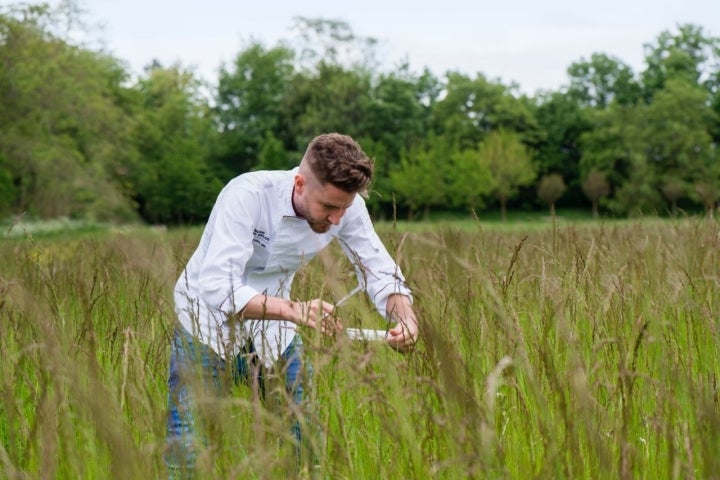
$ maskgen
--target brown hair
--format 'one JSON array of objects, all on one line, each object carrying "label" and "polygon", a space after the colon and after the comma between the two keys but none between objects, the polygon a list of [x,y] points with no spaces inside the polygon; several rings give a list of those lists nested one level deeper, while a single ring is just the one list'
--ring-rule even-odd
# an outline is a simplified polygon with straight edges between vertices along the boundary
[{"label": "brown hair", "polygon": [[351,193],[364,192],[369,187],[373,173],[373,162],[362,150],[359,144],[349,136],[337,133],[321,134],[314,138],[309,144],[302,162],[306,164],[320,183],[324,185],[328,183],[344,191]]}]

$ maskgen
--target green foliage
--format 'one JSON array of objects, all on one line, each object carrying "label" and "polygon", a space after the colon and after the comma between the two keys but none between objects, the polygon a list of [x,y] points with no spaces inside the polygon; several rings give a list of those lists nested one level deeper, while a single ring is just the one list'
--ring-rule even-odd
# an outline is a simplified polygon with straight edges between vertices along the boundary
[{"label": "green foliage", "polygon": [[[385,146],[386,153],[393,162],[399,160],[402,151],[411,148],[418,143],[424,141],[427,131],[429,108],[420,103],[425,93],[423,83],[429,80],[413,75],[405,69],[398,72],[380,75],[376,84],[371,89],[364,118],[362,123],[364,135]],[[381,175],[387,174],[387,169],[379,171]]]},{"label": "green foliage", "polygon": [[569,191],[567,195],[577,202],[580,196],[580,163],[583,152],[580,142],[581,135],[590,130],[593,126],[586,111],[568,95],[555,92],[539,98],[539,104],[536,108],[535,115],[543,130],[542,139],[536,147],[534,158],[539,174],[557,172],[567,179]]},{"label": "green foliage", "polygon": [[237,55],[229,67],[223,66],[220,71],[215,101],[216,106],[214,111],[222,134],[219,138],[220,145],[216,161],[226,169],[225,176],[229,178],[249,170],[258,163],[262,142],[268,132],[282,140],[286,149],[292,151],[295,147],[292,137],[286,131],[290,121],[285,112],[288,96],[287,91],[291,88],[294,69],[292,62],[294,52],[282,46],[267,48],[259,43],[252,43]]},{"label": "green foliage", "polygon": [[633,154],[630,158],[630,175],[617,189],[615,196],[608,201],[609,208],[616,212],[633,216],[654,215],[662,211],[662,198],[660,192],[656,187],[657,178],[648,158],[640,154]]},{"label": "green foliage", "polygon": [[368,106],[370,102],[370,84],[371,78],[369,73],[361,70],[346,70],[339,66],[324,63],[318,65],[317,72],[307,76],[302,84],[303,101],[301,114],[296,126],[297,138],[304,139],[303,146],[318,134],[338,131],[358,138],[364,134],[364,123]]},{"label": "green foliage", "polygon": [[[666,210],[661,192],[684,194],[678,189],[670,189],[669,181],[691,184],[697,172],[703,171],[714,151],[710,129],[713,122],[713,112],[707,108],[705,93],[699,88],[682,81],[672,79],[667,81],[664,88],[656,92],[652,103],[635,107],[622,106],[615,104],[605,111],[596,111],[592,117],[597,128],[582,135],[581,140],[584,152],[581,162],[581,168],[586,171],[594,169],[605,174],[616,189],[616,195],[609,203],[616,212],[625,213],[632,211],[658,212]],[[679,197],[669,198],[673,210]]]},{"label": "green foliage", "polygon": [[592,54],[590,61],[581,60],[572,64],[568,69],[568,74],[571,80],[567,93],[568,97],[581,106],[605,109],[615,102],[624,105],[636,104],[640,97],[640,87],[631,68],[615,58],[602,54]]},{"label": "green foliage", "polygon": [[538,127],[529,105],[512,96],[510,89],[498,82],[491,82],[479,73],[475,79],[456,72],[448,72],[444,97],[433,105],[431,120],[431,127],[438,136],[444,136],[462,148],[476,148],[491,131],[502,129],[516,131],[529,140],[535,139],[538,134]]},{"label": "green foliage", "polygon": [[592,112],[591,118],[594,128],[580,135],[580,145],[583,153],[580,162],[581,177],[586,177],[590,171],[595,170],[606,176],[612,189],[622,184],[631,170],[631,158],[636,150],[642,151],[643,147],[637,140],[640,136],[636,129],[639,122],[637,109],[625,106],[614,105],[607,110]]},{"label": "green foliage", "polygon": [[562,196],[565,192],[567,188],[561,175],[556,173],[543,175],[539,183],[537,191],[538,197],[542,202],[550,207],[551,215],[554,215],[555,208],[555,204]]},{"label": "green foliage", "polygon": [[385,213],[383,207],[389,205],[393,208],[393,190],[390,172],[400,161],[389,155],[385,144],[368,137],[362,137],[357,139],[368,157],[372,159],[374,164],[374,171],[373,180],[368,192],[366,203],[369,209],[374,213],[376,217],[382,217]]},{"label": "green foliage", "polygon": [[716,90],[717,84],[713,79],[717,72],[717,63],[720,58],[720,39],[706,35],[701,26],[687,24],[678,25],[678,31],[674,33],[666,30],[660,33],[653,44],[648,45],[646,58],[647,68],[642,74],[642,79],[646,100],[651,99],[657,91],[663,89],[667,81],[672,79],[690,84],[707,86],[709,91]]},{"label": "green foliage", "polygon": [[704,207],[707,214],[712,217],[718,201],[720,201],[720,152],[716,146],[711,151],[707,158],[705,163],[699,165],[693,176],[693,184],[690,190],[690,197],[701,203]]},{"label": "green foliage", "polygon": [[501,205],[501,213],[504,219],[507,201],[515,195],[520,187],[528,185],[536,179],[536,168],[532,161],[531,155],[527,148],[522,144],[518,135],[512,132],[502,130],[491,132],[480,146],[479,151],[480,163],[489,172],[493,187],[492,191]]},{"label": "green foliage", "polygon": [[129,176],[135,199],[144,218],[153,223],[199,222],[206,218],[222,185],[217,173],[210,170],[208,159],[210,155],[210,146],[216,139],[207,103],[199,94],[200,84],[191,73],[183,71],[178,67],[165,69],[159,66],[148,69],[148,76],[139,82],[138,89],[142,106],[135,131],[135,140],[140,157],[138,162],[132,166]]},{"label": "green foliage", "polygon": [[654,162],[659,170],[685,178],[689,177],[693,171],[698,170],[696,166],[704,163],[712,148],[712,138],[709,132],[713,114],[707,107],[705,92],[693,84],[672,79],[667,81],[664,88],[656,92],[654,101],[643,110],[644,122],[644,130],[650,149],[647,154]]},{"label": "green foliage", "polygon": [[[217,85],[206,84],[179,64],[167,68],[154,62],[139,79],[133,81],[120,60],[69,39],[67,31],[86,28],[81,9],[72,0],[55,6],[19,4],[0,8],[0,215],[27,213],[43,218],[62,217],[102,221],[199,222],[205,218],[221,185],[240,173],[259,168],[290,168],[298,163],[308,142],[321,132],[339,131],[354,136],[376,161],[376,175],[369,204],[374,214],[385,217],[396,209],[417,213],[439,207],[456,212],[486,208],[488,185],[493,185],[503,215],[507,207],[535,207],[536,178],[558,172],[568,187],[562,206],[584,207],[583,182],[592,170],[606,177],[610,193],[595,200],[620,215],[639,209],[634,195],[639,195],[642,211],[674,212],[679,208],[708,208],[717,189],[717,146],[720,139],[720,43],[697,25],[679,25],[675,31],[664,31],[646,47],[646,69],[637,73],[617,58],[597,52],[568,66],[568,86],[530,98],[517,92],[517,87],[489,79],[482,73],[411,71],[407,61],[390,70],[381,70],[377,40],[357,35],[346,21],[296,17],[292,39],[270,47],[251,40],[228,64],[221,66]],[[475,168],[489,139],[512,131],[524,151],[506,158],[532,158],[530,167],[505,168],[526,172],[509,182],[498,177],[498,166]]]},{"label": "green foliage", "polygon": [[14,206],[17,200],[17,193],[16,188],[13,182],[13,177],[11,171],[3,165],[3,157],[0,155],[0,216],[6,215],[12,212]]},{"label": "green foliage", "polygon": [[445,179],[449,172],[451,159],[454,153],[452,146],[446,142],[432,139],[425,145],[419,145],[404,153],[398,166],[389,173],[393,190],[409,209],[409,217],[411,218],[421,209],[426,218],[431,207],[445,205],[448,199],[449,191]]},{"label": "green foliage", "polygon": [[472,211],[484,208],[486,201],[496,186],[491,172],[483,162],[481,152],[476,148],[453,152],[450,157],[448,180],[448,196],[449,204],[457,208],[466,208]]},{"label": "green foliage", "polygon": [[254,168],[254,170],[285,170],[295,167],[298,163],[295,159],[291,158],[285,150],[281,141],[270,132],[266,132],[259,156],[259,162]]},{"label": "green foliage", "polygon": [[610,194],[610,186],[607,180],[606,175],[598,170],[593,168],[586,175],[582,182],[582,188],[583,192],[592,203],[593,215],[594,219],[598,217],[598,205],[600,200],[606,197]]},{"label": "green foliage", "polygon": [[13,209],[18,212],[29,211],[43,217],[67,216],[127,220],[133,217],[117,175],[118,169],[131,154],[126,147],[128,118],[124,115],[116,95],[125,76],[115,59],[70,44],[49,32],[48,23],[59,22],[48,9],[28,6],[14,14],[0,14],[0,83],[3,87],[0,97],[0,152],[7,160],[6,169],[17,189]]}]

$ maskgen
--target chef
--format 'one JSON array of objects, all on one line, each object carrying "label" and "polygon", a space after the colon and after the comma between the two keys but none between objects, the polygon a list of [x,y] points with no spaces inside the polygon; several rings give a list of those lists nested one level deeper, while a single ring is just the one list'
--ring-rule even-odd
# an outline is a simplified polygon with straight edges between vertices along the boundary
[{"label": "chef", "polygon": [[[337,241],[354,266],[358,280],[381,315],[394,322],[385,339],[390,347],[402,352],[412,349],[418,338],[418,323],[412,307],[412,296],[401,271],[376,234],[363,197],[372,179],[373,163],[351,137],[336,133],[319,135],[311,141],[298,167],[288,171],[258,171],[243,174],[230,181],[218,196],[197,248],[179,277],[173,292],[178,323],[171,347],[169,389],[168,439],[169,443],[168,467],[191,469],[194,458],[193,392],[186,380],[188,372],[200,370],[208,379],[217,378],[221,372],[231,367],[239,380],[262,385],[262,371],[274,368],[281,359],[287,388],[297,403],[302,400],[302,339],[298,332],[299,327],[317,328],[328,335],[343,329],[333,312],[335,305],[322,299],[292,300],[290,295],[294,273],[333,240]],[[217,385],[212,394],[223,394],[221,386]],[[294,426],[296,437],[300,436],[299,427]]]}]

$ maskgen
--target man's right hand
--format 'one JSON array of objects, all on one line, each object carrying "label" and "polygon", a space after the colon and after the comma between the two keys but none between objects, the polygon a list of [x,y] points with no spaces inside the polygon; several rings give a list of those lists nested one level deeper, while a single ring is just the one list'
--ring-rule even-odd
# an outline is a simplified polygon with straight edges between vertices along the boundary
[{"label": "man's right hand", "polygon": [[334,315],[334,305],[328,302],[323,301],[320,299],[315,299],[308,301],[297,301],[291,302],[292,308],[292,316],[288,319],[298,325],[318,329],[324,334],[329,335],[333,335],[343,329],[343,325]]},{"label": "man's right hand", "polygon": [[317,298],[309,301],[292,301],[276,297],[261,294],[252,298],[246,305],[241,314],[245,318],[273,319],[290,321],[299,326],[303,326],[320,330],[323,334],[332,335],[344,328],[334,315],[334,305]]}]

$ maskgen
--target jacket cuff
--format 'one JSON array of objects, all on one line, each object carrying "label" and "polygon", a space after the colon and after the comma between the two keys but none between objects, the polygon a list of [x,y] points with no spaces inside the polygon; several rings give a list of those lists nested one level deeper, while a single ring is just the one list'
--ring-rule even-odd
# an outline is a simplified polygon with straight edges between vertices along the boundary
[{"label": "jacket cuff", "polygon": [[398,283],[390,284],[385,287],[376,295],[375,302],[376,307],[380,315],[387,320],[390,320],[387,313],[387,305],[388,299],[391,295],[400,294],[409,298],[411,305],[413,302],[413,298],[411,290],[407,287]]},{"label": "jacket cuff", "polygon": [[222,304],[220,308],[227,313],[235,314],[243,310],[249,301],[254,297],[260,294],[257,290],[249,286],[245,285],[236,289],[228,300]]}]

